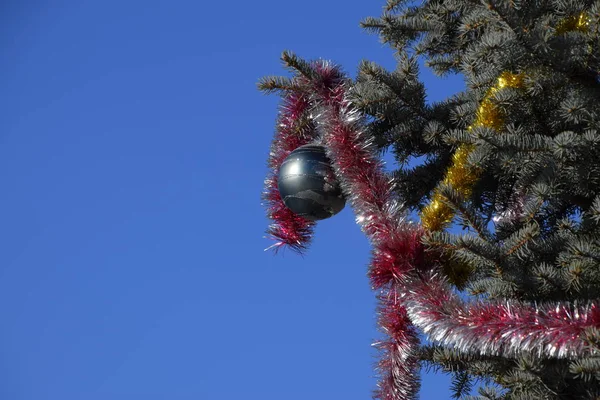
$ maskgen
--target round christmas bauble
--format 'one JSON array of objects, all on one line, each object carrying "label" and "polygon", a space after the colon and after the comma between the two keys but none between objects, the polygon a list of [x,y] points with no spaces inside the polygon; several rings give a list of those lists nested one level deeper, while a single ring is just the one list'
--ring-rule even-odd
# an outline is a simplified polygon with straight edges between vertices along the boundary
[{"label": "round christmas bauble", "polygon": [[309,144],[302,146],[291,152],[281,165],[278,176],[278,188],[282,199],[285,205],[296,214],[306,219],[314,221],[328,218],[340,212],[345,207],[345,200],[328,157],[323,146]]}]

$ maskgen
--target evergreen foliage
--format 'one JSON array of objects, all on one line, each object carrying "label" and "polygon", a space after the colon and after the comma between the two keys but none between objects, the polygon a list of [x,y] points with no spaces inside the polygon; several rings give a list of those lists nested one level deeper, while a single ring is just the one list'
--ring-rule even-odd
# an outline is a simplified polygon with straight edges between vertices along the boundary
[{"label": "evergreen foliage", "polygon": [[[398,67],[390,72],[371,62],[361,63],[353,91],[355,104],[369,117],[369,130],[382,152],[391,148],[400,168],[393,172],[394,187],[409,209],[419,212],[430,200],[436,186],[455,213],[454,222],[466,228],[460,235],[445,231],[429,233],[425,239],[428,251],[444,263],[443,270],[457,289],[482,299],[512,299],[525,302],[564,301],[575,303],[600,298],[600,24],[600,1],[552,0],[427,0],[418,4],[397,0],[389,0],[379,18],[366,18],[361,26],[377,35],[397,53]],[[483,357],[431,345],[421,350],[423,364],[453,374],[454,398],[487,399],[600,399],[600,358],[556,359],[535,358],[530,355],[517,358]],[[463,75],[468,89],[441,102],[428,105],[425,87],[419,80],[418,57],[438,75],[457,74]],[[467,163],[480,171],[480,178],[468,196],[441,182],[451,162],[451,156],[459,145],[473,146]],[[506,71],[524,76],[523,88],[504,88],[493,93],[491,99],[504,121],[498,129],[472,125],[482,101],[499,76]],[[590,329],[587,336],[593,345],[600,344],[600,330]],[[485,383],[477,395],[468,395],[475,381]],[[408,161],[417,158],[425,160],[417,166],[408,166]]]}]

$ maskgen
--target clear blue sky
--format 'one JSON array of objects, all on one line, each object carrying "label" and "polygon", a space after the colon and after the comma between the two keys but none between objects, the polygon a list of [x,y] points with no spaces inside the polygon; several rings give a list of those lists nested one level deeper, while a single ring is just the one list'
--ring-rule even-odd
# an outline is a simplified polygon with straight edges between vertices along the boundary
[{"label": "clear blue sky", "polygon": [[[379,15],[384,2],[330,0],[236,2],[174,1],[8,1],[1,6],[0,51],[0,244],[0,400],[101,400],[368,399],[375,384],[373,369],[375,353],[369,344],[377,337],[373,296],[365,274],[370,250],[349,209],[319,225],[313,246],[304,258],[289,253],[277,256],[262,251],[271,243],[262,238],[267,222],[259,199],[279,99],[260,95],[254,85],[261,75],[282,73],[278,55],[287,48],[306,58],[328,58],[342,64],[352,76],[363,57],[393,68],[393,52],[357,26],[362,17]],[[421,399],[447,399],[448,378],[430,375],[424,377]],[[436,81],[424,70],[430,99],[440,99],[461,88],[461,80]]]}]

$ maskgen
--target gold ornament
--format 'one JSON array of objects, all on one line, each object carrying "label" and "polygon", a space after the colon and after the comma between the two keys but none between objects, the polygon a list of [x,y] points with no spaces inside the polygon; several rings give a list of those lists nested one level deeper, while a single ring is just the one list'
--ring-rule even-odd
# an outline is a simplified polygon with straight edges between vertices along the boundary
[{"label": "gold ornament", "polygon": [[[468,129],[470,130],[477,127],[487,127],[499,131],[504,123],[504,119],[493,100],[494,95],[500,90],[507,88],[522,88],[524,83],[524,75],[504,72],[498,78],[496,85],[489,89],[480,105],[474,122]],[[469,196],[480,175],[480,168],[467,165],[467,159],[474,149],[472,144],[464,144],[459,146],[453,156],[451,165],[447,171],[443,180],[444,184],[448,185],[465,197]],[[444,202],[444,198],[438,186],[434,191],[431,201],[421,212],[421,223],[426,231],[441,231],[450,224],[454,216],[453,209]]]}]

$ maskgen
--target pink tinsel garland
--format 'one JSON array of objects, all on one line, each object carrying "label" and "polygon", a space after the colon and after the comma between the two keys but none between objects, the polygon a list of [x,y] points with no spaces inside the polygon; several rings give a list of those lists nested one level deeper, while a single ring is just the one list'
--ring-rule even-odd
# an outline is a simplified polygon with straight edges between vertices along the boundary
[{"label": "pink tinsel garland", "polygon": [[295,149],[310,142],[315,136],[314,128],[308,132],[302,132],[299,128],[299,121],[309,110],[309,103],[307,97],[301,93],[293,92],[285,94],[280,110],[280,114],[268,161],[269,174],[265,180],[265,188],[263,194],[268,216],[272,222],[266,233],[276,241],[270,248],[277,250],[286,245],[299,253],[307,247],[312,237],[314,223],[296,215],[284,205],[278,189],[278,171],[285,158]]},{"label": "pink tinsel garland", "polygon": [[[393,195],[390,183],[384,172],[382,161],[378,158],[372,139],[363,128],[361,116],[351,106],[347,99],[347,82],[341,82],[324,93],[319,90],[314,91],[321,97],[314,99],[317,122],[323,134],[323,140],[346,197],[357,215],[357,221],[374,246],[370,274],[376,289],[382,289],[379,317],[379,325],[388,338],[376,344],[382,353],[378,367],[380,374],[379,388],[373,396],[378,399],[401,400],[416,399],[419,386],[418,359],[416,353],[419,343],[418,336],[407,315],[394,286],[389,285],[385,280],[414,269],[414,265],[422,259],[419,230],[405,223],[402,208]],[[325,71],[338,69],[328,63],[321,63],[319,69]]]}]

